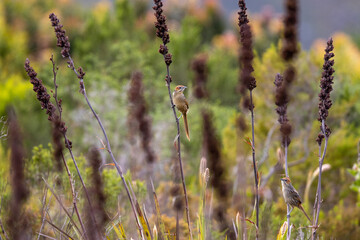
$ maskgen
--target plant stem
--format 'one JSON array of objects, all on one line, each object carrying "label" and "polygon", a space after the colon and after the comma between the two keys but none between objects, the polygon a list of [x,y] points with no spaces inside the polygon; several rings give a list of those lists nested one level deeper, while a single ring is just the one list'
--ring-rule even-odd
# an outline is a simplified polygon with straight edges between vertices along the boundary
[{"label": "plant stem", "polygon": [[[285,166],[285,173],[286,177],[289,177],[288,170],[288,148],[287,139],[285,138],[284,148],[284,152]],[[288,204],[287,205],[287,229],[288,227],[287,236],[287,240],[290,240],[291,235],[290,220],[290,216],[289,211],[290,213],[290,208]]]},{"label": "plant stem", "polygon": [[[250,106],[251,116],[252,134],[252,153],[253,163],[255,182],[255,188],[256,214],[256,225],[258,229],[259,227],[259,202],[258,183],[258,175],[256,162],[255,155],[255,148],[254,129],[254,116],[253,105],[252,90],[250,90]],[[256,236],[256,239],[258,239],[258,236]]]},{"label": "plant stem", "polygon": [[[84,182],[76,161],[72,151],[70,142],[65,132],[63,134],[64,140],[65,138],[66,147],[68,150],[72,159],[79,177],[83,187],[90,209],[90,215],[100,237],[102,240],[102,236],[97,225],[93,209],[87,189]],[[83,229],[85,236],[87,236],[82,220],[77,207],[76,200],[75,189],[72,182],[71,174],[68,167],[65,159],[63,153],[62,155],[63,163],[64,163],[69,179],[70,184],[73,198],[73,202],[74,208],[79,219],[81,226]],[[51,60],[53,67],[53,75],[54,91],[54,95],[53,95],[59,115],[59,120],[61,123],[62,117],[62,110],[57,96],[57,92],[58,86],[56,82],[57,73],[56,69],[55,60],[54,62],[53,57],[52,55]]]},{"label": "plant stem", "polygon": [[[50,190],[52,194],[55,198],[61,207],[69,218],[69,219],[73,225],[76,230],[80,233],[81,233],[80,229],[78,227],[75,222],[72,218],[72,217],[60,199],[55,193],[55,192],[43,177],[42,178],[46,185],[49,190]],[[85,232],[82,234],[86,234]]]},{"label": "plant stem", "polygon": [[[118,173],[120,176],[128,196],[136,222],[138,226],[138,229],[141,235],[141,228],[135,208],[134,203],[125,179],[123,173],[121,166],[118,164],[112,152],[110,143],[107,134],[103,125],[99,117],[96,113],[91,104],[87,96],[85,87],[85,83],[81,77],[80,80],[80,88],[81,92],[84,96],[87,103],[89,107],[97,121],[103,133],[106,143],[106,149],[111,157],[112,160],[116,168]],[[78,79],[80,75],[78,73],[75,68],[75,66],[71,56],[69,56],[70,66],[70,67],[74,72],[77,75]]]},{"label": "plant stem", "polygon": [[325,121],[323,118],[321,126],[321,130],[324,136],[325,140],[324,148],[321,156],[319,156],[319,172],[318,179],[317,194],[316,192],[317,197],[315,200],[316,207],[315,208],[315,212],[314,225],[314,229],[312,235],[312,239],[315,239],[316,235],[316,232],[318,224],[320,209],[322,201],[321,196],[321,185],[322,167],[323,163],[327,149],[328,142],[328,138],[326,134],[325,125]]},{"label": "plant stem", "polygon": [[67,164],[63,154],[61,154],[62,156],[63,162],[65,166],[67,174],[69,179],[72,196],[73,204],[75,212],[79,220],[81,227],[84,232],[85,237],[88,238],[86,232],[81,216],[78,210],[76,199],[75,189],[73,183],[73,182],[70,171]]},{"label": "plant stem", "polygon": [[[190,218],[189,209],[188,199],[185,181],[183,169],[181,154],[180,135],[180,131],[179,120],[176,113],[175,106],[173,102],[170,86],[170,72],[168,64],[167,67],[167,72],[166,81],[171,107],[173,110],[173,112],[177,126],[177,132],[178,148],[177,146],[178,157],[181,175],[183,188],[185,199],[185,204],[187,219],[188,228],[191,240],[193,239],[192,234]],[[164,54],[164,58],[165,60],[165,56]]]}]

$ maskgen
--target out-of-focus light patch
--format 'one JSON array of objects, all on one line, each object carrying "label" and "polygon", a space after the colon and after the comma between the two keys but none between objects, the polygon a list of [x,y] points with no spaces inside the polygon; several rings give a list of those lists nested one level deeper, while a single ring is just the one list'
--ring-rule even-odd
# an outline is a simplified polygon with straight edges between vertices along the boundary
[{"label": "out-of-focus light patch", "polygon": [[101,1],[96,4],[92,11],[95,18],[98,22],[103,22],[105,21],[109,11],[110,7],[110,2],[106,1]]},{"label": "out-of-focus light patch", "polygon": [[215,47],[223,50],[234,51],[234,49],[238,49],[239,47],[239,45],[237,35],[230,31],[228,31],[221,35],[215,36],[213,40],[213,44]]}]

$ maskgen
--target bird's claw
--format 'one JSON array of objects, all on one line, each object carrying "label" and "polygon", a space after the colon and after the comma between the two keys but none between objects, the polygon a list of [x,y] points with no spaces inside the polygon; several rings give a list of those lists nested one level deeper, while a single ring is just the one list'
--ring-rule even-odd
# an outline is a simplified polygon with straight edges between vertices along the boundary
[{"label": "bird's claw", "polygon": [[179,120],[182,116],[182,113],[177,119]]}]

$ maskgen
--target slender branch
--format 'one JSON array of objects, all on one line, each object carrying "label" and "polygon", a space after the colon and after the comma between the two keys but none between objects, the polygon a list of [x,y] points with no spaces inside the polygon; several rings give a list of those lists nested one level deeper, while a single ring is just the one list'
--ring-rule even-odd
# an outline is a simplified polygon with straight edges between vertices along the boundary
[{"label": "slender branch", "polygon": [[166,79],[166,84],[168,88],[168,91],[171,107],[173,110],[173,112],[177,126],[177,132],[178,148],[177,146],[178,157],[181,175],[183,188],[185,199],[185,204],[187,219],[188,228],[191,240],[193,239],[192,234],[190,219],[188,199],[184,176],[183,167],[181,156],[180,133],[179,119],[177,117],[175,109],[175,105],[174,105],[170,88],[171,77],[169,67],[172,62],[172,55],[168,51],[167,45],[170,41],[170,37],[168,32],[168,28],[166,24],[166,16],[163,15],[163,4],[161,0],[154,0],[154,4],[153,8],[155,11],[155,15],[157,20],[155,23],[156,32],[156,36],[162,39],[162,43],[159,49],[159,53],[163,55],[164,61],[166,65],[167,74]]},{"label": "slender branch", "polygon": [[[62,29],[63,25],[61,25],[59,20],[55,14],[51,13],[49,16],[57,38],[57,46],[62,47],[61,53],[62,57],[69,59],[68,63],[68,67],[73,70],[77,77],[80,81],[80,91],[84,96],[88,105],[98,122],[101,128],[107,143],[107,150],[110,155],[115,166],[121,178],[127,193],[135,218],[137,220],[137,216],[132,198],[125,180],[122,169],[117,162],[111,150],[111,148],[106,132],[100,119],[92,107],[90,103],[86,94],[85,88],[85,84],[83,80],[85,73],[80,66],[78,70],[79,72],[76,71],[75,66],[70,54],[70,44],[68,36],[65,35],[65,31],[66,30]],[[71,142],[69,142],[66,137],[65,139],[67,147],[70,151],[71,146]],[[85,189],[85,186],[80,175],[79,176]],[[79,172],[76,163],[75,165],[77,170],[79,174]],[[87,191],[85,191],[88,199],[89,199]],[[89,200],[89,205],[91,208],[91,204]],[[73,156],[71,152],[70,153],[73,159]],[[93,215],[93,213],[90,214]]]},{"label": "slender branch", "polygon": [[328,137],[326,133],[325,125],[325,121],[323,118],[321,129],[324,135],[325,140],[324,147],[322,154],[319,159],[319,170],[318,181],[317,192],[316,209],[315,207],[316,212],[314,225],[315,227],[313,231],[313,239],[315,239],[317,227],[318,225],[319,215],[322,201],[321,196],[321,184],[322,168],[323,162],[326,154],[328,143]]},{"label": "slender branch", "polygon": [[67,237],[72,240],[74,240],[74,238],[70,236],[54,224],[51,222],[47,220],[46,220],[49,225],[50,223],[50,225],[61,233],[65,235]]},{"label": "slender branch", "polygon": [[[52,222],[52,220],[51,216],[49,212],[49,207],[47,208],[45,208],[45,212],[48,218],[48,220],[46,219],[44,220]],[[56,230],[53,226],[52,228],[51,228],[53,232],[55,237],[57,236],[55,229]],[[52,197],[52,196],[51,194],[49,201],[49,205],[50,205],[50,201]],[[60,235],[60,240],[61,238],[61,233]]]},{"label": "slender branch", "polygon": [[[69,61],[69,66],[80,80],[80,90],[84,97],[89,107],[97,121],[103,133],[106,143],[106,149],[110,156],[116,168],[118,173],[120,176],[128,196],[138,227],[139,231],[141,228],[138,222],[138,217],[135,209],[134,202],[131,195],[125,179],[123,173],[123,171],[121,167],[117,162],[115,158],[111,149],[111,147],[107,134],[100,118],[93,108],[87,96],[85,87],[85,83],[83,79],[83,77],[85,73],[82,72],[78,73],[78,72],[75,68],[75,66],[71,56],[68,57]],[[82,71],[81,67],[78,69]]]},{"label": "slender branch", "polygon": [[252,150],[253,166],[254,170],[255,186],[255,190],[256,208],[256,227],[259,228],[259,193],[258,174],[256,161],[255,156],[255,148],[254,129],[254,116],[253,105],[252,90],[250,90],[250,107],[251,115],[252,133]]},{"label": "slender branch", "polygon": [[[288,170],[288,149],[287,138],[285,138],[284,148],[284,152],[285,168],[285,173],[286,177],[289,177]],[[288,203],[287,205],[287,225],[288,229],[287,234],[287,240],[290,240],[291,235],[290,220],[290,207]]]},{"label": "slender branch", "polygon": [[[94,210],[93,209],[88,192],[81,174],[74,156],[72,150],[71,151],[72,144],[68,138],[67,139],[66,131],[63,131],[63,136],[65,140],[66,146],[70,154],[81,182],[88,202],[90,209]],[[50,59],[52,63],[53,67],[52,66],[53,72],[54,93],[53,97],[55,101],[57,110],[59,114],[59,120],[61,123],[62,119],[62,112],[61,103],[60,103],[58,98],[57,93],[58,86],[56,81],[57,79],[57,68],[54,61],[53,56]],[[70,172],[63,154],[62,152],[61,155],[64,165],[65,165],[71,187],[72,194],[73,198],[73,203],[75,211],[77,215],[82,228],[86,237],[86,229],[85,231],[84,225],[78,210],[76,201],[75,190],[72,181],[71,173]],[[102,238],[101,234],[99,231],[94,214],[94,211],[89,211],[91,212],[90,214],[93,222],[97,229],[98,235],[99,233],[100,238]]]},{"label": "slender branch", "polygon": [[41,233],[40,231],[38,234],[40,238],[40,236],[50,239],[55,240],[57,240],[57,239],[49,236]]},{"label": "slender branch", "polygon": [[47,187],[51,192],[54,196],[60,205],[61,207],[69,218],[69,219],[72,223],[78,232],[80,233],[80,230],[73,219],[72,218],[68,211],[67,211],[65,206],[63,204],[59,197],[55,194],[55,192],[47,182],[44,178],[42,178],[45,183]]},{"label": "slender branch", "polygon": [[[316,226],[315,224],[317,211],[316,210],[317,208],[318,194],[320,192],[316,191],[315,202],[314,201],[313,212],[313,226],[317,227]],[[320,163],[320,160],[322,152],[322,147],[320,143],[319,147],[319,151],[318,155],[319,161]],[[313,240],[313,235],[312,238]]]},{"label": "slender branch", "polygon": [[48,207],[46,203],[47,198],[47,194],[48,190],[47,186],[45,185],[43,198],[42,205],[43,206],[42,211],[42,223],[39,231],[37,240],[41,239],[40,238],[41,233],[44,226],[46,213],[46,208]]},{"label": "slender branch", "polygon": [[69,179],[72,196],[73,204],[75,212],[78,218],[81,225],[82,230],[83,229],[85,236],[87,236],[83,221],[82,220],[81,216],[78,209],[77,204],[75,190],[73,183],[73,179],[72,179],[70,171],[63,154],[62,153],[62,157],[65,168]]},{"label": "slender branch", "polygon": [[186,187],[184,174],[182,161],[181,154],[180,134],[180,129],[179,120],[176,113],[175,108],[172,97],[170,86],[170,74],[169,67],[167,64],[167,74],[166,81],[168,89],[169,96],[171,107],[173,110],[174,117],[177,125],[177,141],[178,139],[177,149],[179,164],[181,175],[182,183],[185,199],[185,205],[187,218],[188,228],[190,234],[191,240],[192,238],[192,233],[191,226],[189,209],[188,198]]},{"label": "slender branch", "polygon": [[[318,223],[320,210],[322,201],[321,194],[321,185],[322,167],[325,156],[327,151],[328,139],[331,133],[331,129],[327,126],[325,122],[328,116],[328,112],[332,105],[330,94],[334,87],[332,87],[334,78],[333,74],[335,71],[333,67],[334,63],[333,57],[335,56],[333,52],[334,49],[332,37],[327,41],[327,45],[325,49],[322,77],[320,81],[320,86],[321,90],[319,94],[319,105],[318,103],[319,111],[319,115],[318,119],[321,123],[320,128],[320,132],[316,140],[319,146],[319,172],[318,179],[317,196],[315,200],[314,211],[315,211],[314,216],[314,228],[312,234],[312,239],[316,239],[316,231],[318,227]],[[322,142],[325,137],[325,141],[324,148],[321,155],[321,148]]]}]

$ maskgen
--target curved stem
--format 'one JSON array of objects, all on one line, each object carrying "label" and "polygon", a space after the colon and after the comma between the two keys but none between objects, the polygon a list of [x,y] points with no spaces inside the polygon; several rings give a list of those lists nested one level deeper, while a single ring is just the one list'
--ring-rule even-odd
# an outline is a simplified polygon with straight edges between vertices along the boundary
[{"label": "curved stem", "polygon": [[[65,140],[66,148],[67,148],[69,152],[76,169],[78,175],[82,184],[85,193],[90,209],[94,210],[93,209],[87,189],[84,182],[76,161],[72,151],[70,141],[69,141],[65,132],[63,132],[63,136]],[[73,203],[75,211],[81,225],[85,237],[88,238],[84,225],[78,210],[76,201],[75,190],[72,181],[71,175],[68,166],[64,157],[63,153],[61,154],[63,161],[64,165],[66,169],[71,187],[71,190],[73,199]],[[53,59],[53,55],[51,58],[53,74],[54,91],[54,95],[53,95],[56,105],[57,110],[59,114],[59,120],[61,123],[62,119],[62,110],[57,96],[57,92],[58,86],[56,82],[57,73],[56,68],[55,62]],[[95,217],[92,210],[90,214],[90,215],[94,224],[98,230]],[[60,131],[59,129],[55,129],[55,131]],[[101,235],[99,231],[98,233],[101,238]]]},{"label": "curved stem", "polygon": [[125,179],[123,173],[121,166],[118,164],[112,152],[110,143],[107,134],[99,116],[97,115],[90,102],[87,96],[85,87],[85,83],[78,73],[75,68],[74,63],[71,57],[69,55],[70,67],[78,77],[80,80],[80,90],[82,94],[83,94],[88,105],[93,114],[97,121],[103,133],[106,143],[107,147],[106,151],[107,150],[116,168],[118,173],[120,176],[128,196],[136,221],[139,231],[140,235],[143,236],[142,231],[138,217],[135,209],[134,202],[131,195]]}]

